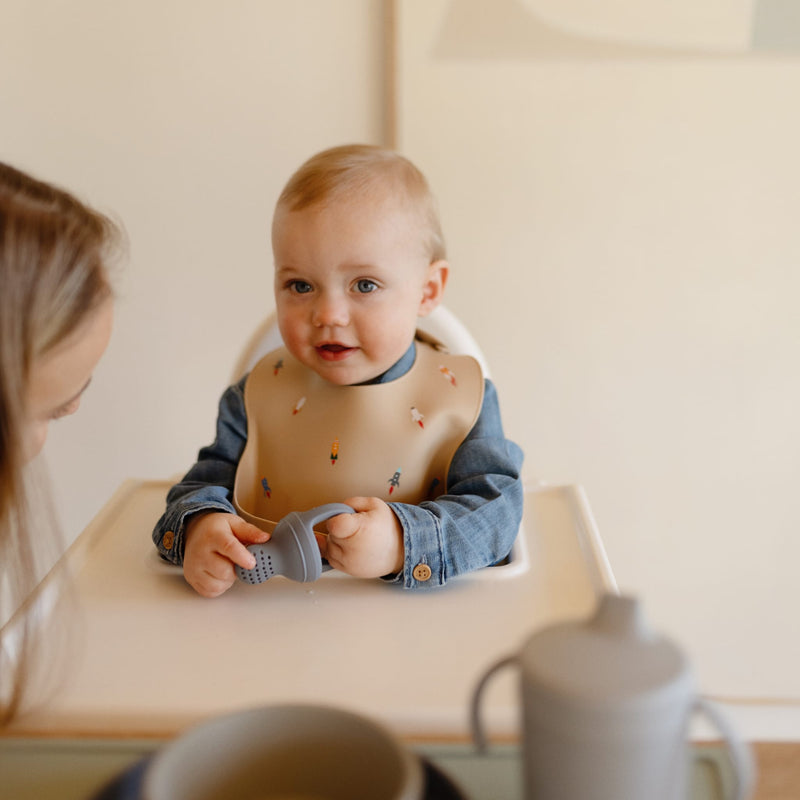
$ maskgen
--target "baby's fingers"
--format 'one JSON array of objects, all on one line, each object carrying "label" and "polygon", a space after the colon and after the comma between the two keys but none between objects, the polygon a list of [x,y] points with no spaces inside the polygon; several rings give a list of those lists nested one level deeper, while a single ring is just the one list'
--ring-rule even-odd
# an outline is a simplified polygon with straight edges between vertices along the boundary
[{"label": "baby's fingers", "polygon": [[230,536],[223,544],[218,551],[221,556],[228,561],[245,569],[253,569],[256,564],[256,559],[247,549],[243,543],[233,536]]},{"label": "baby's fingers", "polygon": [[233,567],[229,561],[218,554],[212,552],[201,559],[196,559],[189,562],[184,562],[184,575],[187,581],[200,595],[210,598],[217,597],[226,591],[236,581]]},{"label": "baby's fingers", "polygon": [[186,578],[196,591],[201,595],[208,598],[214,598],[219,596],[229,589],[234,580],[227,578],[222,578],[207,572],[193,579]]},{"label": "baby's fingers", "polygon": [[230,520],[230,526],[231,530],[239,541],[245,544],[259,544],[270,540],[271,534],[237,516],[233,516]]},{"label": "baby's fingers", "polygon": [[337,515],[327,520],[325,524],[328,535],[338,539],[344,539],[349,538],[358,532],[362,524],[362,519],[356,508],[356,513],[345,513]]}]

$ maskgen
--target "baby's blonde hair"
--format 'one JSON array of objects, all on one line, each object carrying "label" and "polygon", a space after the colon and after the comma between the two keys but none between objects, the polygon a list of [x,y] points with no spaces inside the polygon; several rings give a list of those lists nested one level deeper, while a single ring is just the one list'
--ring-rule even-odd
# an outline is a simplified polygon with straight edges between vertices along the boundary
[{"label": "baby's blonde hair", "polygon": [[446,249],[435,199],[424,175],[413,163],[393,150],[371,145],[353,144],[330,148],[320,152],[310,158],[292,175],[278,199],[276,210],[298,211],[319,204],[325,204],[343,197],[385,197],[387,192],[408,202],[420,216],[422,240],[431,262],[446,258]]}]

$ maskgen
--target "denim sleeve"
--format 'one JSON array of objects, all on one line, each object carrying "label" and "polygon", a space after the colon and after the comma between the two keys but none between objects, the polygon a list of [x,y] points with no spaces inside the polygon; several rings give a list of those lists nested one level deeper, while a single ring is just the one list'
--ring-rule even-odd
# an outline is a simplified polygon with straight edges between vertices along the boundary
[{"label": "denim sleeve", "polygon": [[405,564],[402,573],[387,579],[411,589],[444,585],[450,578],[495,564],[509,554],[522,520],[523,492],[521,473],[523,450],[504,437],[496,390],[490,381],[486,380],[483,404],[478,420],[455,454],[448,473],[447,492],[433,501],[426,501],[416,505],[389,503],[404,528]]},{"label": "denim sleeve", "polygon": [[185,526],[190,516],[202,511],[219,511],[236,513],[232,501],[232,496],[236,470],[247,440],[247,423],[244,405],[244,386],[246,377],[239,382],[227,389],[220,400],[215,441],[210,445],[201,449],[196,462],[179,483],[173,486],[168,492],[166,510],[154,528],[152,538],[162,558],[176,565],[183,564]]}]

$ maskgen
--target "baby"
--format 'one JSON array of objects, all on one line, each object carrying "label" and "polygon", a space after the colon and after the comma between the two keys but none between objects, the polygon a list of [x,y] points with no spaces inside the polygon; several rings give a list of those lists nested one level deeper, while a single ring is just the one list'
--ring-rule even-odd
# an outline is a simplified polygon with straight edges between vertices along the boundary
[{"label": "baby", "polygon": [[290,179],[277,203],[272,226],[276,314],[285,346],[261,359],[249,375],[227,390],[220,401],[216,441],[200,451],[197,462],[168,495],[166,509],[152,535],[162,557],[183,567],[185,579],[203,596],[216,597],[235,582],[235,564],[250,570],[256,561],[245,545],[267,541],[270,529],[287,513],[330,502],[345,502],[357,512],[331,517],[317,543],[330,566],[360,578],[380,578],[410,588],[441,585],[454,576],[495,564],[509,554],[522,516],[521,449],[504,437],[495,389],[472,357],[451,355],[417,332],[417,321],[440,305],[449,272],[439,219],[426,179],[414,165],[393,151],[364,144],[331,148],[309,159]]}]

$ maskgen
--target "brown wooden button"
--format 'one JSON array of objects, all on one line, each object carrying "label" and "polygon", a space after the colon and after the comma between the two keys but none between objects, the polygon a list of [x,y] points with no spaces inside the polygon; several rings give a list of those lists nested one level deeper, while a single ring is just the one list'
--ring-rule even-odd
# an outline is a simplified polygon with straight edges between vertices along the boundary
[{"label": "brown wooden button", "polygon": [[165,549],[171,550],[173,546],[175,537],[173,531],[167,531],[164,535],[162,540],[162,544]]},{"label": "brown wooden button", "polygon": [[412,572],[414,578],[419,581],[423,582],[429,580],[432,574],[431,568],[427,564],[421,563],[415,566]]}]

